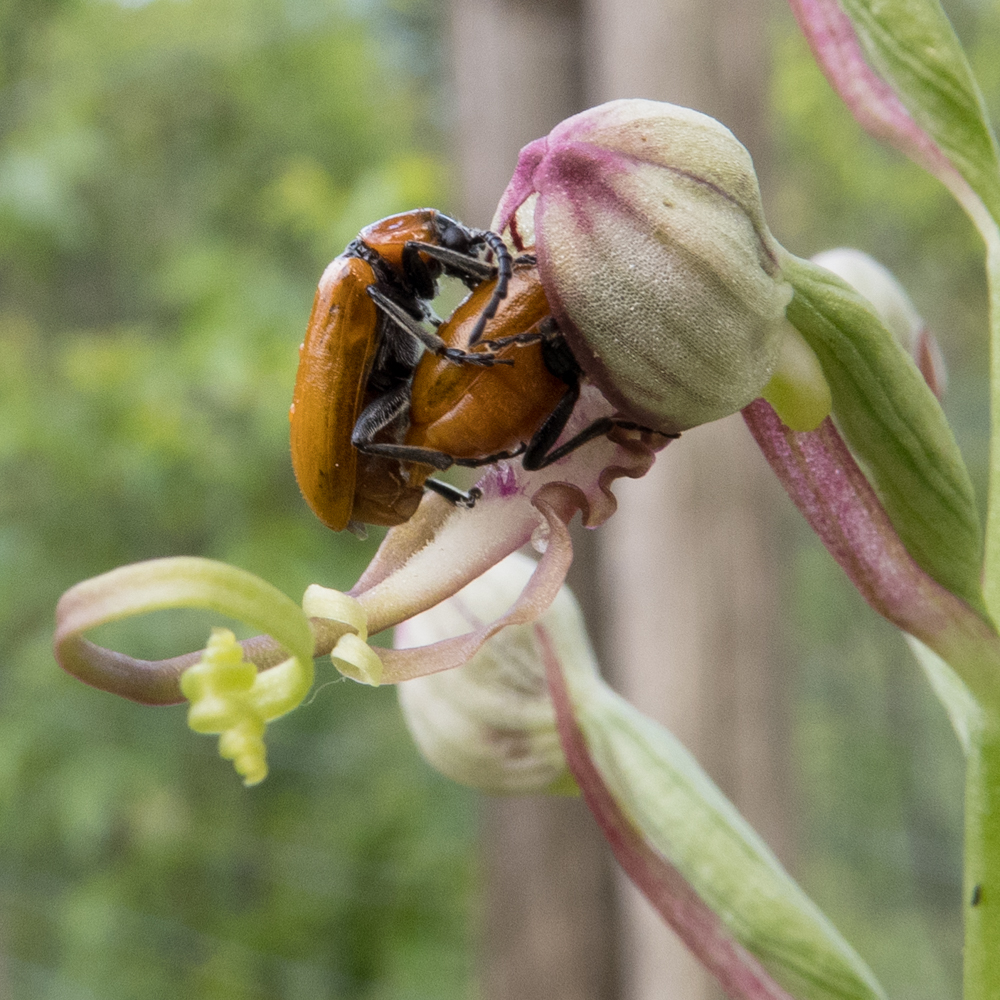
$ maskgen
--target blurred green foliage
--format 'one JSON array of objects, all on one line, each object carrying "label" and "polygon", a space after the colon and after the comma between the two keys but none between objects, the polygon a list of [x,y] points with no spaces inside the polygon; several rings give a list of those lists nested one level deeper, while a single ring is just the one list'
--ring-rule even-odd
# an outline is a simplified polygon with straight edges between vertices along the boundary
[{"label": "blurred green foliage", "polygon": [[[473,800],[422,765],[402,727],[392,692],[372,692],[341,681],[320,688],[309,705],[273,728],[268,782],[247,793],[210,740],[186,731],[183,709],[147,710],[85,688],[58,671],[49,650],[54,602],[65,587],[122,563],[175,553],[204,554],[256,571],[297,599],[309,582],[349,587],[374,548],[318,525],[299,496],[288,461],[287,414],[297,355],[316,280],[328,261],[371,219],[420,204],[446,205],[447,178],[437,151],[435,7],[417,0],[349,5],[332,0],[163,0],[135,5],[99,0],[1,0],[0,22],[0,845],[0,997],[15,999],[450,997],[470,992],[474,825]],[[115,638],[136,655],[166,655],[204,644],[208,621],[193,615],[145,619],[119,627]],[[336,675],[320,664],[320,684]]]}]

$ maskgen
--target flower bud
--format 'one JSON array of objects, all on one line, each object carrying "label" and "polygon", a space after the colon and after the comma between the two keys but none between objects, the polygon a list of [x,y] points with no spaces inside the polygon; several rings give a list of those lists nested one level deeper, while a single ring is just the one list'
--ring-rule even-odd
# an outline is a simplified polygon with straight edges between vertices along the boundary
[{"label": "flower bud", "polygon": [[[464,666],[398,684],[400,704],[408,727],[423,755],[432,766],[455,781],[492,793],[576,792],[566,767],[533,625],[512,625],[499,632]],[[530,558],[515,552],[447,601],[396,627],[396,646],[422,645],[466,632],[471,626],[498,617],[523,590],[536,565]],[[586,673],[596,669],[584,635],[582,619],[572,595],[564,586],[549,609],[538,619],[574,660],[583,659]]]},{"label": "flower bud", "polygon": [[903,347],[910,353],[934,394],[941,400],[947,385],[947,368],[937,340],[920,315],[906,291],[892,273],[878,261],[861,251],[850,248],[836,248],[815,255],[812,260],[849,283],[872,304],[885,325]]},{"label": "flower bud", "polygon": [[765,224],[757,181],[749,153],[724,126],[697,111],[646,100],[618,100],[570,117],[544,138],[525,146],[493,223],[519,248],[536,247],[541,278],[559,325],[584,372],[625,415],[663,431],[679,431],[735,412],[759,396],[778,366],[791,288],[782,278],[778,262],[779,249]]}]

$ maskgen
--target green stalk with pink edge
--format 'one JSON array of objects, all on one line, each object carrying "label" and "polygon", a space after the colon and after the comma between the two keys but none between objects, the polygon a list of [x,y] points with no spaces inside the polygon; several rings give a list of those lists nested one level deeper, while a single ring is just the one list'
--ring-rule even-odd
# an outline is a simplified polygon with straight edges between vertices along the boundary
[{"label": "green stalk with pink edge", "polygon": [[[860,122],[870,133],[896,146],[941,180],[963,207],[984,239],[989,300],[990,383],[991,394],[989,491],[983,565],[983,591],[986,607],[994,621],[1000,620],[1000,159],[979,89],[951,26],[937,0],[790,0],[821,68]],[[967,1000],[1000,998],[1000,809],[1000,703],[976,691],[979,701],[972,724],[961,725],[963,697],[951,697],[955,686],[948,684],[938,690],[960,732],[968,734],[963,744],[967,758],[964,912],[966,933],[964,990]],[[953,661],[949,666],[960,673],[962,665]],[[1000,674],[1000,661],[991,668]]]}]

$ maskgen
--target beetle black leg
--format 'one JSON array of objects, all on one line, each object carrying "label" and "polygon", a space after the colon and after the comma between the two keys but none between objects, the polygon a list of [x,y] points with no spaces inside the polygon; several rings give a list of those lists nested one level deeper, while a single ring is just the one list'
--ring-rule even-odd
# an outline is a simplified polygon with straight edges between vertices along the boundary
[{"label": "beetle black leg", "polygon": [[533,436],[526,449],[521,463],[528,472],[545,467],[551,460],[548,456],[565,427],[579,398],[582,372],[566,341],[561,337],[542,340],[542,358],[547,369],[567,384],[567,390],[556,406]]},{"label": "beetle black leg", "polygon": [[545,468],[588,442],[609,432],[616,427],[653,433],[674,439],[680,434],[666,433],[626,420],[610,417],[600,418],[558,448],[554,446],[569,420],[580,394],[580,380],[582,372],[563,338],[543,339],[543,359],[548,369],[568,385],[567,391],[534,436],[524,452],[522,463],[526,471],[536,471]]},{"label": "beetle black leg", "polygon": [[471,468],[477,468],[504,460],[511,460],[523,454],[524,450],[523,445],[512,451],[503,451],[479,458],[457,458],[440,451],[389,442],[375,442],[370,439],[378,428],[366,436],[366,429],[361,427],[361,419],[365,416],[364,412],[355,427],[352,443],[357,449],[366,453],[404,461],[427,465],[443,471],[455,466]]},{"label": "beetle black leg", "polygon": [[[419,274],[421,268],[426,268],[419,255],[424,254],[438,261],[443,265],[446,272],[467,282],[472,287],[497,275],[498,268],[473,256],[445,247],[418,241],[406,241],[402,255],[404,270],[411,282],[415,274]],[[432,295],[421,295],[420,298],[432,298]]]},{"label": "beetle black leg", "polygon": [[[403,258],[404,266],[417,282],[422,281],[425,265],[418,255],[422,253],[439,261],[447,273],[460,277],[471,289],[496,273],[497,283],[490,300],[479,317],[470,337],[470,345],[475,345],[481,338],[487,322],[496,314],[499,304],[506,296],[509,282],[513,269],[513,261],[509,250],[500,235],[488,230],[471,230],[442,215],[439,221],[446,227],[441,231],[442,243],[438,246],[410,240],[404,245]],[[496,257],[496,266],[486,264],[473,254],[473,249],[485,245]],[[428,294],[421,298],[431,298]],[[483,268],[489,268],[484,274]]]},{"label": "beetle black leg", "polygon": [[404,246],[402,258],[408,277],[422,299],[429,299],[433,295],[425,293],[424,289],[433,287],[433,278],[428,278],[429,284],[423,280],[427,269],[420,255],[424,254],[438,261],[444,266],[445,272],[462,279],[471,290],[484,280],[497,276],[497,283],[489,301],[478,318],[470,336],[470,346],[475,345],[481,338],[488,320],[495,316],[500,302],[505,298],[513,268],[511,257],[501,238],[495,233],[485,231],[474,234],[493,251],[497,259],[497,265],[488,264],[466,253],[446,247],[409,240]]},{"label": "beetle black leg", "polygon": [[366,291],[375,303],[392,322],[415,338],[434,354],[453,362],[489,366],[496,364],[505,364],[514,365],[511,359],[499,359],[491,352],[471,353],[447,346],[437,334],[427,330],[396,302],[375,285],[369,285]]},{"label": "beetle black leg", "polygon": [[475,346],[482,337],[487,321],[494,317],[501,301],[507,296],[508,283],[513,271],[513,263],[507,248],[501,237],[491,231],[484,231],[482,235],[485,242],[494,253],[497,259],[498,277],[497,284],[489,302],[480,315],[470,335],[469,342],[470,347]]},{"label": "beetle black leg", "polygon": [[431,466],[443,472],[456,464],[454,459],[445,453],[430,449],[426,449],[388,442],[376,442],[357,436],[358,426],[356,425],[355,434],[352,438],[352,443],[358,450],[368,454]]},{"label": "beetle black leg", "polygon": [[351,442],[354,447],[364,453],[420,463],[442,470],[450,468],[455,462],[450,456],[438,451],[388,442],[378,442],[374,440],[377,434],[392,423],[409,405],[410,382],[402,382],[373,400],[360,414],[352,431]]},{"label": "beetle black leg", "polygon": [[482,498],[482,491],[475,487],[466,492],[442,481],[429,478],[424,483],[425,488],[434,492],[443,497],[454,505],[468,509],[473,509],[477,500]]},{"label": "beetle black leg", "polygon": [[547,467],[593,439],[607,434],[616,427],[652,433],[668,438],[679,438],[680,434],[662,432],[631,421],[610,417],[599,418],[558,448],[552,448],[568,422],[580,394],[579,381],[575,385],[571,385],[553,411],[532,438],[523,455],[522,464],[527,471],[536,471]]},{"label": "beetle black leg", "polygon": [[360,414],[352,431],[351,444],[359,450],[368,452],[373,444],[373,438],[396,419],[409,404],[410,392],[410,383],[406,381],[398,384],[373,400]]},{"label": "beetle black leg", "polygon": [[545,467],[556,459],[549,458],[549,453],[562,433],[572,413],[580,394],[579,379],[569,385],[566,392],[542,425],[534,435],[525,450],[521,463],[527,471],[535,471]]},{"label": "beetle black leg", "polygon": [[481,342],[492,351],[496,352],[504,347],[511,345],[524,346],[551,338],[558,333],[558,327],[554,318],[550,316],[540,321],[527,331],[496,339],[485,340]]},{"label": "beetle black leg", "polygon": [[653,433],[666,438],[675,439],[680,437],[680,433],[669,433],[656,430],[634,422],[610,417],[605,417],[597,420],[564,444],[546,454],[543,450],[541,455],[533,454],[529,466],[529,454],[536,442],[534,437],[525,454],[523,463],[526,470],[533,471],[545,468],[593,439],[607,434],[616,427],[631,430]]},{"label": "beetle black leg", "polygon": [[391,442],[375,441],[374,438],[400,416],[409,404],[410,382],[402,382],[375,399],[362,411],[352,431],[351,442],[356,449],[367,454],[427,465],[443,471],[455,466],[474,468],[517,457],[525,450],[523,445],[513,451],[506,451],[476,459],[456,458],[441,451]]}]

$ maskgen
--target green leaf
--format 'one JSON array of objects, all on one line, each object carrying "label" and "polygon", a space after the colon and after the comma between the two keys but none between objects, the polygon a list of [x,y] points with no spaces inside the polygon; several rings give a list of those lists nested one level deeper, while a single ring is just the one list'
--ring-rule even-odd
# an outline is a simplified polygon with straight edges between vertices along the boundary
[{"label": "green leaf", "polygon": [[932,578],[984,615],[986,611],[981,589],[982,541],[973,487],[955,439],[940,406],[907,352],[898,344],[867,301],[842,280],[816,265],[787,254],[782,261],[783,273],[796,290],[786,315],[817,354],[832,392],[834,418],[853,452],[860,459],[893,525],[910,554]]},{"label": "green leaf", "polygon": [[673,865],[742,946],[757,957],[776,982],[800,1000],[875,1000],[885,995],[866,964],[789,875],[762,840],[675,737],[627,703],[590,670],[565,656],[562,660],[576,722],[585,739],[587,752],[617,806],[653,850]]},{"label": "green leaf", "polygon": [[853,24],[870,65],[893,87],[916,122],[929,133],[987,207],[995,221],[1000,221],[1000,165],[995,137],[989,123],[982,96],[959,41],[938,0],[841,0],[843,9]]}]

